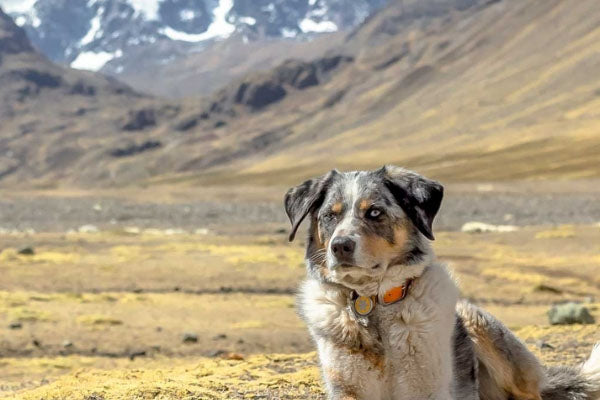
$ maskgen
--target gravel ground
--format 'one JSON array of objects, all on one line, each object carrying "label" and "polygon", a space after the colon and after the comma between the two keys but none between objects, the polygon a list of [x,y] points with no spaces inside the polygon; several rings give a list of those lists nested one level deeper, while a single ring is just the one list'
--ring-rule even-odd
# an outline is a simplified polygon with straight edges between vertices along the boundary
[{"label": "gravel ground", "polygon": [[[190,230],[206,227],[216,229],[226,226],[238,226],[275,223],[287,227],[287,221],[281,202],[238,202],[209,201],[169,204],[134,202],[118,198],[36,196],[27,198],[21,197],[0,200],[0,229],[24,231],[30,229],[37,231],[60,232],[78,228],[83,225],[91,224],[101,229],[109,229],[132,226],[143,228],[176,228]],[[598,194],[592,193],[570,194],[502,194],[477,193],[473,194],[449,194],[445,200],[437,220],[437,230],[458,230],[465,222],[478,221],[495,224],[530,225],[547,225],[573,223],[584,224],[600,222],[600,203]]]}]

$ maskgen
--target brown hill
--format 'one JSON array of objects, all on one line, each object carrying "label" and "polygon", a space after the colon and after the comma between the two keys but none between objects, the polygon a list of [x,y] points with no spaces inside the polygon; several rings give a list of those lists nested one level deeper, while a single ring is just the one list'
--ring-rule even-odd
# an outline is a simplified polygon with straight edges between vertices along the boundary
[{"label": "brown hill", "polygon": [[[162,142],[154,137],[158,135],[163,122],[172,118],[180,108],[178,104],[172,105],[140,95],[125,85],[103,76],[62,68],[52,63],[33,49],[24,32],[0,9],[0,181],[3,186],[17,184],[29,186],[35,185],[88,184],[114,181],[114,176],[128,170],[121,160],[130,153],[139,153],[152,150],[160,146]],[[139,170],[134,170],[129,177],[122,178],[132,180],[146,178]]]},{"label": "brown hill", "polygon": [[[600,177],[599,87],[596,78],[599,67],[600,14],[595,1],[563,2],[556,0],[494,0],[396,1],[366,21],[340,45],[311,61],[289,61],[274,69],[240,78],[204,101],[168,103],[141,96],[113,81],[56,67],[31,52],[3,55],[0,76],[28,69],[32,64],[60,78],[60,86],[45,80],[26,91],[27,97],[19,103],[19,89],[0,86],[0,105],[11,112],[0,127],[2,184],[87,185],[123,184],[136,182],[245,183],[291,182],[329,168],[364,168],[388,162],[406,165],[446,181]],[[27,81],[20,72],[20,85]],[[94,86],[94,95],[84,88]]]},{"label": "brown hill", "polygon": [[[545,178],[583,178],[600,176],[600,113],[600,93],[596,77],[600,67],[598,48],[600,33],[600,14],[594,1],[568,2],[538,0],[526,2],[506,0],[490,2],[395,2],[348,37],[340,53],[351,55],[355,61],[340,69],[326,83],[288,96],[240,128],[244,137],[271,142],[265,151],[257,151],[237,164],[236,176],[267,182],[284,177],[293,180],[334,167],[348,168],[371,167],[386,162],[404,164],[445,180],[495,180]],[[213,178],[221,180],[231,176],[228,171]],[[427,9],[427,3],[441,7]],[[233,140],[228,144],[233,148],[238,142]]]}]

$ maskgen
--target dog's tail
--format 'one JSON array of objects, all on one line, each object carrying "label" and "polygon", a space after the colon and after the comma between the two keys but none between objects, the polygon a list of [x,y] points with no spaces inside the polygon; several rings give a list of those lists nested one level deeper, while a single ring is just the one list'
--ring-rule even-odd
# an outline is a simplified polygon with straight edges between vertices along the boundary
[{"label": "dog's tail", "polygon": [[600,400],[600,342],[594,347],[588,360],[580,368],[566,367],[552,367],[548,369],[548,377],[546,385],[542,390],[542,400]]}]

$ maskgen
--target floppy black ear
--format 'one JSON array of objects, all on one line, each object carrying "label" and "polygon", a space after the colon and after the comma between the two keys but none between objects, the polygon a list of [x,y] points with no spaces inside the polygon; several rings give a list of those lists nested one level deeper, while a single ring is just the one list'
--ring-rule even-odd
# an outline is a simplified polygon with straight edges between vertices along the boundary
[{"label": "floppy black ear", "polygon": [[335,176],[340,173],[333,169],[331,172],[321,177],[308,180],[296,187],[289,189],[285,196],[284,202],[286,212],[292,225],[291,231],[289,237],[289,242],[293,241],[299,226],[309,212],[318,208],[322,204],[328,187]]},{"label": "floppy black ear", "polygon": [[430,240],[435,240],[433,233],[432,226],[435,217],[440,207],[443,196],[443,186],[438,182],[426,178],[420,175],[402,168],[391,166],[384,166],[381,171],[384,175],[385,184],[392,194],[400,206],[420,232]]}]

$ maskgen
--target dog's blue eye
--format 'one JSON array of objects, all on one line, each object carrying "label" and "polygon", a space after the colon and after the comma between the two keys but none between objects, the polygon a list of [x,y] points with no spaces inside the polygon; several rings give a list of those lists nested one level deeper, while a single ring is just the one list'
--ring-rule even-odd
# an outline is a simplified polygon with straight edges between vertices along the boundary
[{"label": "dog's blue eye", "polygon": [[382,215],[382,211],[376,208],[371,208],[367,213],[367,217],[373,219],[375,219]]},{"label": "dog's blue eye", "polygon": [[336,216],[336,214],[332,212],[330,212],[325,214],[324,213],[323,218],[326,220],[331,220],[335,218]]}]

